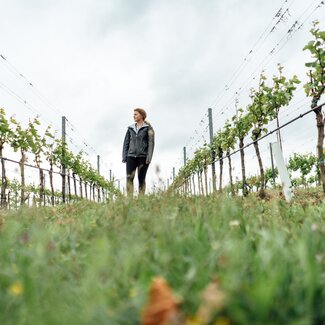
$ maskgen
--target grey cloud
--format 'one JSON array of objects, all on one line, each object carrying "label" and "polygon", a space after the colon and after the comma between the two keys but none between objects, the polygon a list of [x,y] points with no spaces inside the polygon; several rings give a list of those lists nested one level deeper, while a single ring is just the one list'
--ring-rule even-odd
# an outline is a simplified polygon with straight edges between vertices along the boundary
[{"label": "grey cloud", "polygon": [[[88,20],[89,32],[90,36],[107,37],[110,32],[116,30],[129,28],[144,18],[152,5],[152,1],[148,0],[130,1],[111,1],[109,5],[106,0],[99,0],[91,2],[89,9],[91,13]],[[96,20],[92,18],[96,16]]]}]

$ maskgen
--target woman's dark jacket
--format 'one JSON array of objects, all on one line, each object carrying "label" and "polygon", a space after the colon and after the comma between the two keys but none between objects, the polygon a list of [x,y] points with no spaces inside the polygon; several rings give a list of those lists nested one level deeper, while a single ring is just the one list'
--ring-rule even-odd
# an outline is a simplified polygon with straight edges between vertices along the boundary
[{"label": "woman's dark jacket", "polygon": [[146,163],[149,164],[152,158],[154,147],[154,131],[152,127],[148,124],[144,123],[142,127],[136,132],[135,124],[129,126],[125,136],[123,147],[122,160],[125,163],[127,157],[146,157]]}]

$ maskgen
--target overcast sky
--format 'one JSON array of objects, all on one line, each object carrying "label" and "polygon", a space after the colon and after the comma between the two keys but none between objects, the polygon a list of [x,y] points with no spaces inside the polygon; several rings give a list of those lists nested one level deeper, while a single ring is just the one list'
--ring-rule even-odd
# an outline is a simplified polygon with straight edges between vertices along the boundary
[{"label": "overcast sky", "polygon": [[[235,112],[235,97],[244,108],[248,101],[249,88],[256,85],[256,78],[263,68],[267,76],[271,78],[278,62],[285,66],[284,73],[288,76],[296,74],[306,83],[304,62],[308,61],[309,55],[301,50],[310,38],[309,30],[313,19],[325,20],[325,6],[317,7],[322,1],[302,0],[247,1],[195,0],[80,0],[76,1],[14,0],[0,0],[0,52],[7,60],[0,59],[0,106],[5,107],[9,115],[16,114],[18,120],[24,121],[39,114],[43,125],[51,124],[60,132],[61,116],[65,115],[69,122],[67,129],[71,150],[83,149],[89,153],[88,159],[95,165],[97,153],[102,157],[101,171],[107,176],[110,168],[123,185],[125,178],[125,165],[121,163],[122,144],[127,127],[132,123],[133,108],[140,107],[145,108],[156,132],[156,145],[153,161],[148,173],[148,181],[150,185],[158,178],[155,166],[159,165],[161,178],[165,180],[171,176],[172,167],[180,168],[182,161],[182,147],[187,145],[189,158],[197,146],[208,138],[206,113],[209,106],[213,108],[215,130],[221,127],[226,119]],[[312,116],[285,132],[288,153],[293,150],[315,151],[314,117]],[[308,107],[301,84],[284,120],[291,118]],[[14,72],[13,67],[32,83],[32,87]],[[254,172],[258,163],[248,160]],[[299,136],[306,142],[303,146],[297,144]],[[280,15],[274,17],[281,7]]]}]

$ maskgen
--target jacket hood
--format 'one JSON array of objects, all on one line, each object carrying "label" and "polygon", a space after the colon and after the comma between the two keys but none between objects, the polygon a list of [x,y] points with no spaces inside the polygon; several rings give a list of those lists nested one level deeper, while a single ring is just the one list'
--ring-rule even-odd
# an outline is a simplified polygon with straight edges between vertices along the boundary
[{"label": "jacket hood", "polygon": [[[136,123],[131,124],[128,128],[130,128],[134,130],[136,133],[136,128],[135,127]],[[149,125],[145,122],[144,122],[141,128],[145,127],[149,127]]]}]

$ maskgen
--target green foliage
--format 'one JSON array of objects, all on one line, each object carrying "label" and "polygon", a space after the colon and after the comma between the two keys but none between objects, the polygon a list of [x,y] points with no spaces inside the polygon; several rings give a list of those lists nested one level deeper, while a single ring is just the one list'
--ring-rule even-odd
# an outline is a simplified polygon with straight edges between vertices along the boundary
[{"label": "green foliage", "polygon": [[221,158],[224,152],[229,152],[229,150],[234,149],[236,141],[236,135],[235,130],[230,121],[228,120],[227,120],[223,128],[218,131],[213,137],[213,143],[212,148],[217,154],[219,158]]},{"label": "green foliage", "polygon": [[82,161],[82,151],[81,151],[75,156],[74,156],[71,162],[71,168],[74,174],[81,175],[82,175],[83,171],[83,167],[84,165]]},{"label": "green foliage", "polygon": [[278,68],[279,76],[273,76],[273,86],[267,89],[267,95],[266,93],[268,99],[267,103],[268,109],[268,116],[269,120],[273,120],[273,119],[277,118],[280,110],[282,106],[287,106],[290,102],[296,89],[296,85],[300,83],[300,81],[295,74],[292,78],[288,79],[282,74],[283,68],[279,63]]},{"label": "green foliage", "polygon": [[281,107],[286,106],[289,104],[293,96],[296,86],[300,82],[296,76],[294,76],[289,80],[282,74],[283,68],[279,63],[278,65],[279,76],[273,76],[273,85],[269,87],[266,83],[267,79],[263,72],[260,76],[259,86],[258,90],[252,89],[250,95],[252,102],[248,107],[249,116],[253,125],[252,135],[252,139],[256,140],[260,138],[262,134],[267,132],[266,126],[269,122],[278,117]]},{"label": "green foliage", "polygon": [[235,130],[233,126],[229,120],[228,119],[225,123],[223,130],[222,144],[222,148],[224,152],[228,152],[231,150],[235,149],[236,139],[236,135]]},{"label": "green foliage", "polygon": [[262,73],[260,76],[259,87],[257,90],[252,88],[250,92],[250,96],[252,103],[247,107],[248,113],[248,118],[251,122],[253,127],[252,132],[252,140],[256,140],[260,138],[262,134],[267,132],[267,129],[263,127],[269,122],[269,116],[268,95],[270,92],[270,88],[266,84],[266,76]]},{"label": "green foliage", "polygon": [[238,108],[240,109],[236,110],[236,115],[233,116],[232,119],[234,126],[234,132],[235,136],[239,139],[243,139],[249,132],[252,126],[252,123],[250,118],[248,114],[244,114],[244,110],[242,108]]},{"label": "green foliage", "polygon": [[2,150],[5,143],[9,142],[9,139],[13,136],[13,132],[10,126],[10,121],[8,121],[6,117],[6,113],[4,109],[2,108],[0,108],[0,150]]},{"label": "green foliage", "polygon": [[208,165],[212,163],[211,154],[211,148],[207,145],[206,144],[203,148],[199,148],[195,153],[194,158],[188,161],[186,165],[180,168],[179,172],[176,178],[175,178],[173,187],[182,186],[180,185],[184,184],[185,180],[194,173],[198,172],[202,172],[205,167],[206,169]]},{"label": "green foliage", "polygon": [[317,159],[315,155],[311,154],[302,154],[294,153],[293,156],[290,156],[288,164],[288,169],[291,171],[299,171],[301,176],[301,183],[306,186],[307,186],[307,181],[306,177],[310,174],[313,169],[317,169]]},{"label": "green foliage", "polygon": [[[266,168],[265,173],[265,182],[266,186],[269,182],[274,186],[275,185],[273,181],[273,173],[272,168]],[[277,178],[279,174],[278,172],[278,168],[276,167],[274,167],[274,176],[275,180]]]},{"label": "green foliage", "polygon": [[308,75],[309,80],[304,86],[307,96],[313,97],[316,103],[324,93],[325,89],[325,31],[321,31],[318,26],[319,26],[319,21],[313,22],[313,27],[310,31],[314,39],[309,42],[304,48],[303,50],[308,50],[312,57],[313,61],[306,63],[306,67],[310,68]]},{"label": "green foliage", "polygon": [[30,132],[29,128],[23,129],[21,125],[15,118],[11,117],[10,121],[15,128],[11,139],[10,140],[10,144],[11,146],[14,150],[16,152],[20,150],[23,153],[27,152],[30,148],[30,146],[32,142],[32,136]]},{"label": "green foliage", "polygon": [[29,124],[29,128],[32,138],[30,145],[31,152],[33,153],[35,157],[34,161],[38,167],[40,167],[42,160],[41,161],[42,156],[46,153],[47,144],[47,140],[50,135],[50,127],[47,128],[43,136],[40,136],[38,130],[36,129],[36,125],[35,120],[33,124],[30,120]]}]

